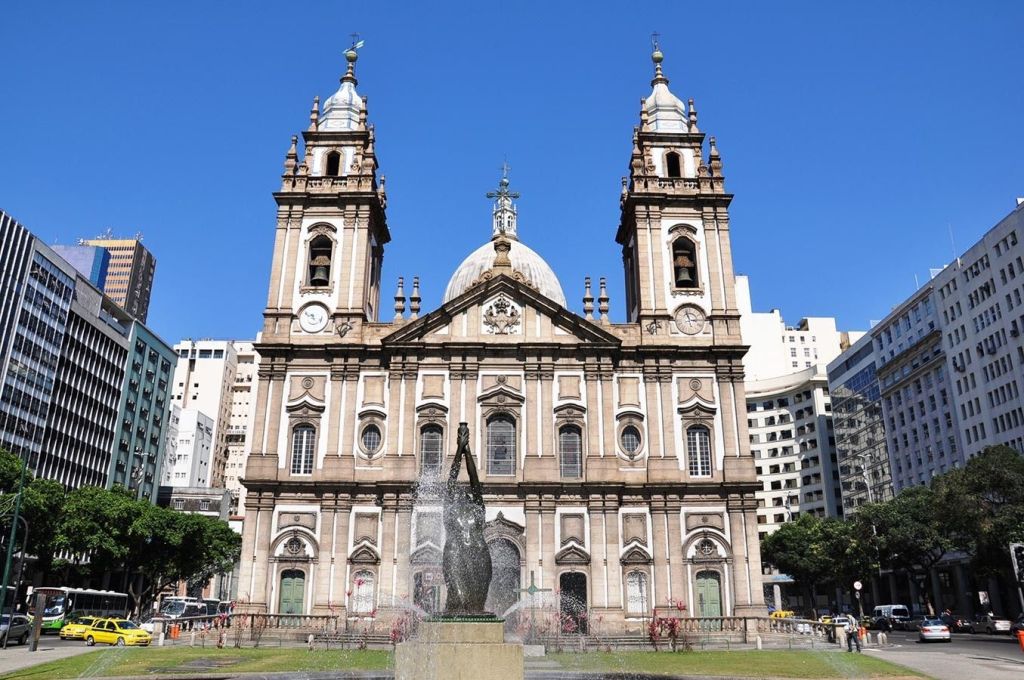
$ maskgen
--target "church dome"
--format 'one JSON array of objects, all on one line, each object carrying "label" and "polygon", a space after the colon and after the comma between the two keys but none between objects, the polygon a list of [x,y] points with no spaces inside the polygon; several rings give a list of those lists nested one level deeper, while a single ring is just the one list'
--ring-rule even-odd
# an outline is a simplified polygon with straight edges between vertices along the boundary
[{"label": "church dome", "polygon": [[[566,300],[560,284],[553,271],[541,256],[521,242],[510,239],[509,259],[513,270],[522,274],[541,294],[566,308]],[[445,303],[467,291],[475,281],[494,266],[496,254],[493,242],[488,242],[478,248],[461,263],[452,276],[447,286],[443,299]]]}]

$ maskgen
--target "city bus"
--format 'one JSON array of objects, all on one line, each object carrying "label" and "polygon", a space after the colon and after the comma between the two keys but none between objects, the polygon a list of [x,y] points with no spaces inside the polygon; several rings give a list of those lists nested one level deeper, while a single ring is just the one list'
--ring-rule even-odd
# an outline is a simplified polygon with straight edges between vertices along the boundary
[{"label": "city bus", "polygon": [[42,587],[29,594],[29,610],[34,616],[35,596],[43,593],[46,597],[42,619],[42,633],[59,632],[62,627],[71,620],[80,616],[107,617],[125,618],[129,609],[130,597],[126,594],[109,591],[63,587]]}]

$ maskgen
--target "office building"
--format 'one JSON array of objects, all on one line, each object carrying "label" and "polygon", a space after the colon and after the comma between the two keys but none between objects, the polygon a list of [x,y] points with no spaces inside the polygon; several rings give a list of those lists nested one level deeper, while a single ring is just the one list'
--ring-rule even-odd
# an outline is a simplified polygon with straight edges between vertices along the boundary
[{"label": "office building", "polygon": [[133,238],[115,238],[109,232],[92,239],[81,239],[79,245],[101,247],[110,253],[110,261],[102,291],[133,317],[145,323],[147,319],[157,259],[142,245],[142,235],[137,235]]},{"label": "office building", "polygon": [[174,405],[173,414],[175,422],[176,439],[168,450],[164,466],[162,485],[170,487],[210,487],[212,454],[214,437],[214,420],[195,408],[181,409]]},{"label": "office building", "polygon": [[54,245],[50,247],[78,271],[87,277],[90,282],[96,287],[103,291],[109,267],[110,253],[106,249],[98,246],[78,245]]},{"label": "office building", "polygon": [[240,519],[244,511],[245,487],[241,482],[248,453],[247,449],[255,404],[254,387],[257,383],[257,371],[259,363],[259,355],[255,352],[253,343],[248,341],[233,341],[236,357],[236,371],[233,384],[229,393],[230,401],[230,413],[226,435],[227,451],[227,460],[224,478],[224,485],[231,493],[231,517]]}]

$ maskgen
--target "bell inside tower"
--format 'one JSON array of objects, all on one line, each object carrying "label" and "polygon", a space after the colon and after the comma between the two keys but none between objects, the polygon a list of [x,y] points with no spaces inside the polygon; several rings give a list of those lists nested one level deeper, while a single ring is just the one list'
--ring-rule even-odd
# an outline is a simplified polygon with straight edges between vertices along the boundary
[{"label": "bell inside tower", "polygon": [[324,236],[319,236],[311,242],[309,250],[309,285],[317,287],[323,287],[330,285],[330,270],[332,246],[330,240]]}]

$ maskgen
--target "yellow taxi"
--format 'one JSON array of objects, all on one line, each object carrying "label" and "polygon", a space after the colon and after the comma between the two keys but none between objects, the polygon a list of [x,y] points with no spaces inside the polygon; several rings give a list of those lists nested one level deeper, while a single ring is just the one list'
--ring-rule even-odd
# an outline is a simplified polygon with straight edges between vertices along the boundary
[{"label": "yellow taxi", "polygon": [[148,646],[152,640],[152,636],[133,622],[123,619],[96,619],[85,635],[86,644],[90,646],[100,643],[121,646],[131,645]]},{"label": "yellow taxi", "polygon": [[83,616],[72,619],[61,628],[59,632],[60,639],[84,639],[87,632],[94,622],[99,621],[96,617]]}]

